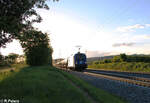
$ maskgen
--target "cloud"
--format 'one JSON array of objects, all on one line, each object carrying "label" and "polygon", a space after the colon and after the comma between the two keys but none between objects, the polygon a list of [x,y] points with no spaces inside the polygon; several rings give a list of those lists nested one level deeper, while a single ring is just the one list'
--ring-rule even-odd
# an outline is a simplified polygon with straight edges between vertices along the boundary
[{"label": "cloud", "polygon": [[144,34],[140,35],[137,35],[133,36],[133,39],[137,41],[143,41],[150,40],[150,34]]},{"label": "cloud", "polygon": [[148,27],[150,27],[150,24],[144,24]]},{"label": "cloud", "polygon": [[132,46],[136,43],[131,43],[133,42],[129,43],[116,43],[111,46],[116,47],[127,46]]},{"label": "cloud", "polygon": [[[87,51],[87,57],[99,57],[99,56],[109,56],[109,55],[113,55],[114,54],[113,52],[101,52],[101,51]],[[116,54],[116,53],[115,54]]]},{"label": "cloud", "polygon": [[127,26],[119,27],[115,30],[121,32],[132,32],[136,29],[143,29],[147,27],[150,27],[150,24],[143,24],[145,25],[138,24],[134,24],[136,25]]}]

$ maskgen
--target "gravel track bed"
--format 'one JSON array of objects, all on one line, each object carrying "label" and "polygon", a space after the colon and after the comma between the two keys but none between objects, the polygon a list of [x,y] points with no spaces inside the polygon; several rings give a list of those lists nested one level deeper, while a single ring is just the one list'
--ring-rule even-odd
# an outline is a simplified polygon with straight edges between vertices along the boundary
[{"label": "gravel track bed", "polygon": [[130,103],[150,103],[150,88],[139,86],[135,85],[122,82],[111,80],[105,78],[97,77],[81,73],[82,72],[78,72],[70,71],[70,73],[77,76],[91,84],[110,93],[114,94],[123,98],[129,102]]},{"label": "gravel track bed", "polygon": [[108,73],[112,73],[122,75],[120,74],[124,75],[129,76],[141,77],[150,79],[150,74],[143,74],[135,73],[121,72],[110,71],[100,70],[96,70],[88,69],[85,71],[94,71],[99,73],[103,72],[101,73],[105,72]]}]

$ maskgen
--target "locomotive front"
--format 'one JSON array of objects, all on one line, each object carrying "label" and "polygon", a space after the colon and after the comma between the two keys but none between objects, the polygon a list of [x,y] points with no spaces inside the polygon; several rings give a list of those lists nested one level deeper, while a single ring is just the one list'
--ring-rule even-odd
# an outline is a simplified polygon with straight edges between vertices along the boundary
[{"label": "locomotive front", "polygon": [[87,68],[87,59],[85,54],[83,53],[78,52],[78,53],[74,55],[74,60],[75,70],[80,71],[81,71]]}]

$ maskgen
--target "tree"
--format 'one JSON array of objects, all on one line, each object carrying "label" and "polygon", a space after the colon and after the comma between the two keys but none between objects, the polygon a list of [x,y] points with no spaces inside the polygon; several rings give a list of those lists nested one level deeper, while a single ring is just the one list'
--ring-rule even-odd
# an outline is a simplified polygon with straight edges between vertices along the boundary
[{"label": "tree", "polygon": [[104,59],[104,63],[111,63],[113,61],[110,59]]},{"label": "tree", "polygon": [[125,62],[126,60],[127,62],[127,55],[125,54],[120,54],[121,61]]},{"label": "tree", "polygon": [[52,65],[52,54],[53,50],[49,43],[50,43],[50,41],[47,33],[42,33],[41,31],[37,31],[33,29],[34,30],[30,30],[23,33],[25,34],[21,35],[21,37],[20,42],[24,50],[26,56],[26,60],[27,64],[35,66],[38,65],[45,65],[49,64]]},{"label": "tree", "polygon": [[0,52],[0,66],[2,66],[4,62],[4,57]]},{"label": "tree", "polygon": [[0,52],[0,60],[1,62],[4,58],[4,57]]},{"label": "tree", "polygon": [[11,53],[9,54],[7,60],[8,58],[9,63],[14,64],[12,63],[16,63],[16,59],[20,56],[19,55],[14,53]]},{"label": "tree", "polygon": [[[12,40],[16,38],[19,39],[19,35],[24,31],[30,29],[28,28],[32,28],[32,24],[35,22],[41,22],[42,18],[40,16],[36,11],[35,8],[42,8],[49,9],[48,5],[46,4],[46,0],[0,0],[0,47],[5,47],[7,42],[11,42]],[[55,1],[60,1],[58,0],[52,0]]]},{"label": "tree", "polygon": [[114,56],[112,60],[114,62],[121,62],[121,60],[120,56]]}]

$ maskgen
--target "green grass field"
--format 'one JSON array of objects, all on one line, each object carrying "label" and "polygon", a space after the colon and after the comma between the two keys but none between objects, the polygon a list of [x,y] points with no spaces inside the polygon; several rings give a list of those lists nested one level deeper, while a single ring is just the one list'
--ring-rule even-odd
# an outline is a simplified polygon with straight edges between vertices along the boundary
[{"label": "green grass field", "polygon": [[88,65],[88,68],[99,69],[113,70],[122,71],[137,72],[150,72],[150,63],[138,62],[119,62],[117,63],[110,63],[96,64],[92,64]]},{"label": "green grass field", "polygon": [[12,99],[21,101],[18,103],[92,103],[92,101],[85,96],[83,92],[87,92],[89,96],[98,103],[126,103],[118,97],[112,95],[102,90],[96,88],[88,84],[82,80],[77,77],[73,76],[70,74],[66,72],[60,70],[53,67],[48,66],[34,67],[26,67],[15,65],[16,68],[15,71],[0,72],[0,100],[3,99]]}]

